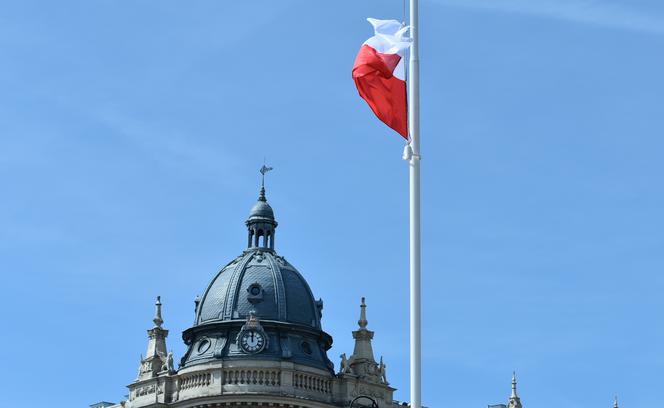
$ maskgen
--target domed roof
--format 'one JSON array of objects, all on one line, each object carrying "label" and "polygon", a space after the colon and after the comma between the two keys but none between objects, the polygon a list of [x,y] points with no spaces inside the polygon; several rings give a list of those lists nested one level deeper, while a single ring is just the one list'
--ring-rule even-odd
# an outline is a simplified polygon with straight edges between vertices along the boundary
[{"label": "domed roof", "polygon": [[[333,373],[334,366],[327,356],[327,351],[331,348],[332,338],[321,328],[322,300],[316,301],[308,284],[296,269],[274,250],[276,222],[272,210],[265,197],[265,190],[261,187],[261,193],[246,222],[247,232],[247,249],[218,272],[208,285],[202,297],[196,299],[196,315],[194,325],[183,332],[183,338],[188,347],[181,364],[186,367],[222,360],[247,361],[265,360],[274,361],[284,360]],[[264,349],[255,353],[242,348],[238,338],[250,321],[259,325],[266,335]]]},{"label": "domed roof", "polygon": [[234,320],[245,320],[251,310],[257,315],[262,321],[268,320],[292,323],[320,329],[322,303],[315,300],[308,284],[298,271],[282,257],[269,250],[256,248],[246,251],[221,270],[211,281],[197,308],[196,325]]},{"label": "domed roof", "polygon": [[260,192],[259,197],[255,205],[252,207],[247,223],[258,221],[262,221],[275,222],[274,212],[270,205],[267,202],[264,185],[262,186]]},{"label": "domed roof", "polygon": [[251,220],[257,218],[266,218],[274,220],[274,214],[273,210],[269,204],[265,201],[259,200],[253,207],[250,212],[249,219]]}]

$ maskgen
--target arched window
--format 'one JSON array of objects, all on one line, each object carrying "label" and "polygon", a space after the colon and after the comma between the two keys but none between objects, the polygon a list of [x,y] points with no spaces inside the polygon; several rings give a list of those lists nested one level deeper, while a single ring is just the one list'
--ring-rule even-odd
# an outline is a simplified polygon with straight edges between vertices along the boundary
[{"label": "arched window", "polygon": [[255,247],[259,247],[260,245],[260,238],[264,235],[264,231],[262,229],[258,229],[260,230],[257,230],[255,238]]}]

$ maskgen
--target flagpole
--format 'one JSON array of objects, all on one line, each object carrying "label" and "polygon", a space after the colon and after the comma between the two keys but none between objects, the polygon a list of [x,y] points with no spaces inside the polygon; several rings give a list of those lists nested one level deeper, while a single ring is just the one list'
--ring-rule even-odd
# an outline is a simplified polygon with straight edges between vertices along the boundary
[{"label": "flagpole", "polygon": [[421,269],[420,228],[420,148],[419,144],[420,134],[419,101],[419,68],[418,37],[419,25],[418,0],[410,0],[410,29],[412,41],[410,48],[408,79],[408,114],[410,154],[409,166],[410,192],[410,323],[410,395],[411,408],[421,408]]}]

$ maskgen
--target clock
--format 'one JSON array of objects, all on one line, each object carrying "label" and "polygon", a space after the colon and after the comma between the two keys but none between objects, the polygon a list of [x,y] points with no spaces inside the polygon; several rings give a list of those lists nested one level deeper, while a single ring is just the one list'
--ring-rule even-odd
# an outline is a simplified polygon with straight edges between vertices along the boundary
[{"label": "clock", "polygon": [[260,323],[259,319],[252,309],[247,317],[247,321],[242,327],[237,335],[236,342],[241,351],[248,354],[254,354],[262,352],[267,347],[269,339],[266,333]]},{"label": "clock", "polygon": [[240,347],[244,352],[252,354],[261,352],[265,348],[266,344],[266,338],[264,332],[261,330],[250,329],[242,332],[239,339],[239,343]]}]

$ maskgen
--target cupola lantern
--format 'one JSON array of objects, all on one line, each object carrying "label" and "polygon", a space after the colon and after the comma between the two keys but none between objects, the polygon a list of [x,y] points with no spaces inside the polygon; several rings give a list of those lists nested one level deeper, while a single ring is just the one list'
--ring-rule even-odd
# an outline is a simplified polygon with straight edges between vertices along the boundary
[{"label": "cupola lantern", "polygon": [[262,177],[261,187],[258,200],[251,210],[249,217],[245,223],[248,229],[248,239],[247,244],[248,248],[261,248],[274,250],[274,242],[275,230],[278,224],[275,219],[273,210],[267,202],[265,192],[264,179],[265,173],[273,169],[264,165],[260,170]]}]

